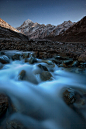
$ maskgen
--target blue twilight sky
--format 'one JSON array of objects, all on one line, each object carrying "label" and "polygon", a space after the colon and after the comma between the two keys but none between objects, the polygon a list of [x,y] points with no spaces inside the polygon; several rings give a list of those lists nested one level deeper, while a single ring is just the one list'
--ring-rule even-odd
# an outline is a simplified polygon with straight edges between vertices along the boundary
[{"label": "blue twilight sky", "polygon": [[64,21],[70,20],[74,22],[78,21],[86,15],[86,0],[0,0],[0,18],[1,18],[14,27],[17,27],[21,25],[25,20],[29,19],[33,21],[33,22],[37,22],[41,24],[51,24],[56,25],[60,24]]}]

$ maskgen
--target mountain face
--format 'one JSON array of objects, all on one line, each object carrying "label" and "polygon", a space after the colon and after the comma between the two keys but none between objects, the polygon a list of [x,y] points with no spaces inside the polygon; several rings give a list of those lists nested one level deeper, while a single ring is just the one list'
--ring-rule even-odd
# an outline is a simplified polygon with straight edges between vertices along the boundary
[{"label": "mountain face", "polygon": [[56,39],[56,41],[65,42],[86,42],[86,16],[83,18],[68,29],[63,33],[61,34],[60,32],[60,35],[56,36],[49,35],[47,38],[55,41]]},{"label": "mountain face", "polygon": [[29,19],[27,20],[19,27],[17,27],[18,30],[26,35],[31,39],[41,38],[45,38],[45,37],[50,35],[54,36],[59,35],[59,34],[64,32],[65,31],[74,24],[75,23],[73,23],[70,21],[66,21],[61,24],[57,26],[56,26],[49,24],[46,25],[42,24],[34,23],[30,20]]},{"label": "mountain face", "polygon": [[16,32],[20,32],[19,31],[10,25],[6,22],[0,18],[0,26],[14,31]]},{"label": "mountain face", "polygon": [[10,50],[8,49],[12,50],[16,49],[14,48],[19,49],[21,45],[20,43],[24,42],[22,43],[24,44],[28,42],[28,37],[26,36],[21,33],[19,33],[19,31],[14,28],[4,21],[5,20],[0,19],[0,50]]}]

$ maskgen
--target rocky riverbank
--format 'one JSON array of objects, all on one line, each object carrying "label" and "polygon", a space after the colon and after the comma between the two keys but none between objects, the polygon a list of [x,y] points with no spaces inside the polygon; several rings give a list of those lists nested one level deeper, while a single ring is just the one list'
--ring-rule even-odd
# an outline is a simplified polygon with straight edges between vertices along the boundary
[{"label": "rocky riverbank", "polygon": [[67,56],[71,58],[71,56],[74,60],[78,60],[84,62],[86,61],[86,43],[65,43],[57,42],[56,40],[56,42],[45,40],[41,40],[37,41],[39,40],[33,41],[34,40],[30,41],[14,41],[2,40],[4,41],[0,41],[0,50],[19,50],[30,51],[34,51],[36,54],[37,58],[39,58],[44,59],[53,57],[57,55],[59,55],[63,57],[67,57]]}]

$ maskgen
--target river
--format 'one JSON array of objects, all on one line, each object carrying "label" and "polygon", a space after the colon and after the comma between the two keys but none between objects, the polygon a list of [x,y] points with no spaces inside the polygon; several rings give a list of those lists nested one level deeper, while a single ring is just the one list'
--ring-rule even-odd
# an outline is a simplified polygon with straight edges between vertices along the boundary
[{"label": "river", "polygon": [[[15,119],[20,121],[25,127],[32,129],[86,129],[86,103],[79,108],[80,107],[75,108],[79,111],[74,110],[67,105],[63,99],[63,90],[68,88],[72,88],[81,93],[82,95],[86,93],[86,75],[82,74],[73,73],[68,71],[63,68],[59,67],[58,67],[55,63],[53,68],[53,64],[49,65],[41,60],[42,59],[37,59],[37,62],[33,64],[29,64],[28,62],[25,63],[23,58],[19,59],[21,60],[14,60],[14,61],[10,59],[10,63],[6,64],[0,71],[0,93],[4,92],[11,100],[16,109],[16,112],[11,113],[10,108],[9,108],[3,121],[1,119],[1,123],[2,127],[4,123],[7,120],[11,120]],[[40,78],[41,71],[43,71],[37,66],[40,64],[46,67],[52,76],[50,80],[44,81]],[[25,75],[23,79],[19,79],[19,74],[22,70],[26,71]],[[12,54],[13,52],[11,51],[8,53]],[[85,100],[86,100],[86,99],[84,96]]]}]

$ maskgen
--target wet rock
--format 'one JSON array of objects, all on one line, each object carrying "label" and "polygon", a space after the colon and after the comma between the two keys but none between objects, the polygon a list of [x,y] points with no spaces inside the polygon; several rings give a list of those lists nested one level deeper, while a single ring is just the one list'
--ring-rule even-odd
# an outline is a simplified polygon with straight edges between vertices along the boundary
[{"label": "wet rock", "polygon": [[71,65],[73,63],[73,59],[68,59],[70,60],[63,61],[63,64],[67,65]]},{"label": "wet rock", "polygon": [[81,68],[77,68],[75,71],[75,73],[82,74],[85,72],[85,69]]},{"label": "wet rock", "polygon": [[60,60],[65,60],[70,58],[66,57],[56,56],[55,59]]},{"label": "wet rock", "polygon": [[4,66],[2,65],[4,64],[0,63],[0,69]]},{"label": "wet rock", "polygon": [[56,64],[61,64],[62,62],[62,60],[53,59],[52,62]]},{"label": "wet rock", "polygon": [[39,58],[42,59],[46,59],[47,57],[47,52],[39,52]]},{"label": "wet rock", "polygon": [[84,68],[86,68],[86,62],[81,62],[83,63],[80,63],[79,67]]},{"label": "wet rock", "polygon": [[74,90],[71,88],[66,89],[63,93],[63,98],[67,105],[68,104],[69,105],[74,103],[76,100]]},{"label": "wet rock", "polygon": [[53,67],[54,69],[55,65],[51,60],[44,60],[42,61],[48,64],[47,68],[48,66],[49,71],[52,71],[53,73]]},{"label": "wet rock", "polygon": [[80,98],[79,101],[78,100],[75,104],[74,102],[74,107],[78,108],[79,109],[85,107],[86,107],[86,100],[84,98]]},{"label": "wet rock", "polygon": [[78,108],[86,107],[86,99],[83,94],[78,91],[75,90],[71,88],[67,88],[63,93],[63,98],[67,105],[68,105],[74,109],[75,111],[75,108],[80,109]]},{"label": "wet rock", "polygon": [[43,62],[47,63],[49,65],[53,65],[53,62],[49,60],[44,60]]},{"label": "wet rock", "polygon": [[40,64],[38,64],[38,67],[45,71],[48,71],[47,67],[44,66]]},{"label": "wet rock", "polygon": [[24,76],[25,77],[26,72],[27,71],[23,70],[19,73],[18,78],[18,80],[23,80]]},{"label": "wet rock", "polygon": [[2,116],[6,111],[8,107],[8,97],[6,95],[2,94],[0,94],[0,116]]},{"label": "wet rock", "polygon": [[50,80],[52,76],[50,72],[46,71],[44,71],[40,74],[40,78],[44,81]]},{"label": "wet rock", "polygon": [[16,53],[16,55],[15,53],[12,57],[12,60],[20,60],[20,56],[22,55]]},{"label": "wet rock", "polygon": [[72,64],[72,67],[76,67],[80,64],[79,63],[78,61],[74,61]]},{"label": "wet rock", "polygon": [[23,58],[23,59],[28,58],[29,58],[29,54],[31,53],[24,53],[22,54]]},{"label": "wet rock", "polygon": [[5,52],[1,51],[0,54],[1,55],[5,55]]},{"label": "wet rock", "polygon": [[86,54],[81,54],[78,59],[78,61],[82,62],[86,62]]},{"label": "wet rock", "polygon": [[[6,129],[26,129],[26,127],[24,127],[24,125],[18,121],[17,120],[13,120],[6,123]],[[28,129],[29,129],[29,128],[28,127]]]},{"label": "wet rock", "polygon": [[35,59],[35,56],[36,58],[35,53],[30,53],[29,57],[34,57]]},{"label": "wet rock", "polygon": [[35,57],[31,56],[29,59],[29,63],[32,64],[36,62],[37,62],[37,61]]},{"label": "wet rock", "polygon": [[0,61],[2,64],[6,64],[10,62],[9,58],[5,55],[4,55],[0,57]]}]

